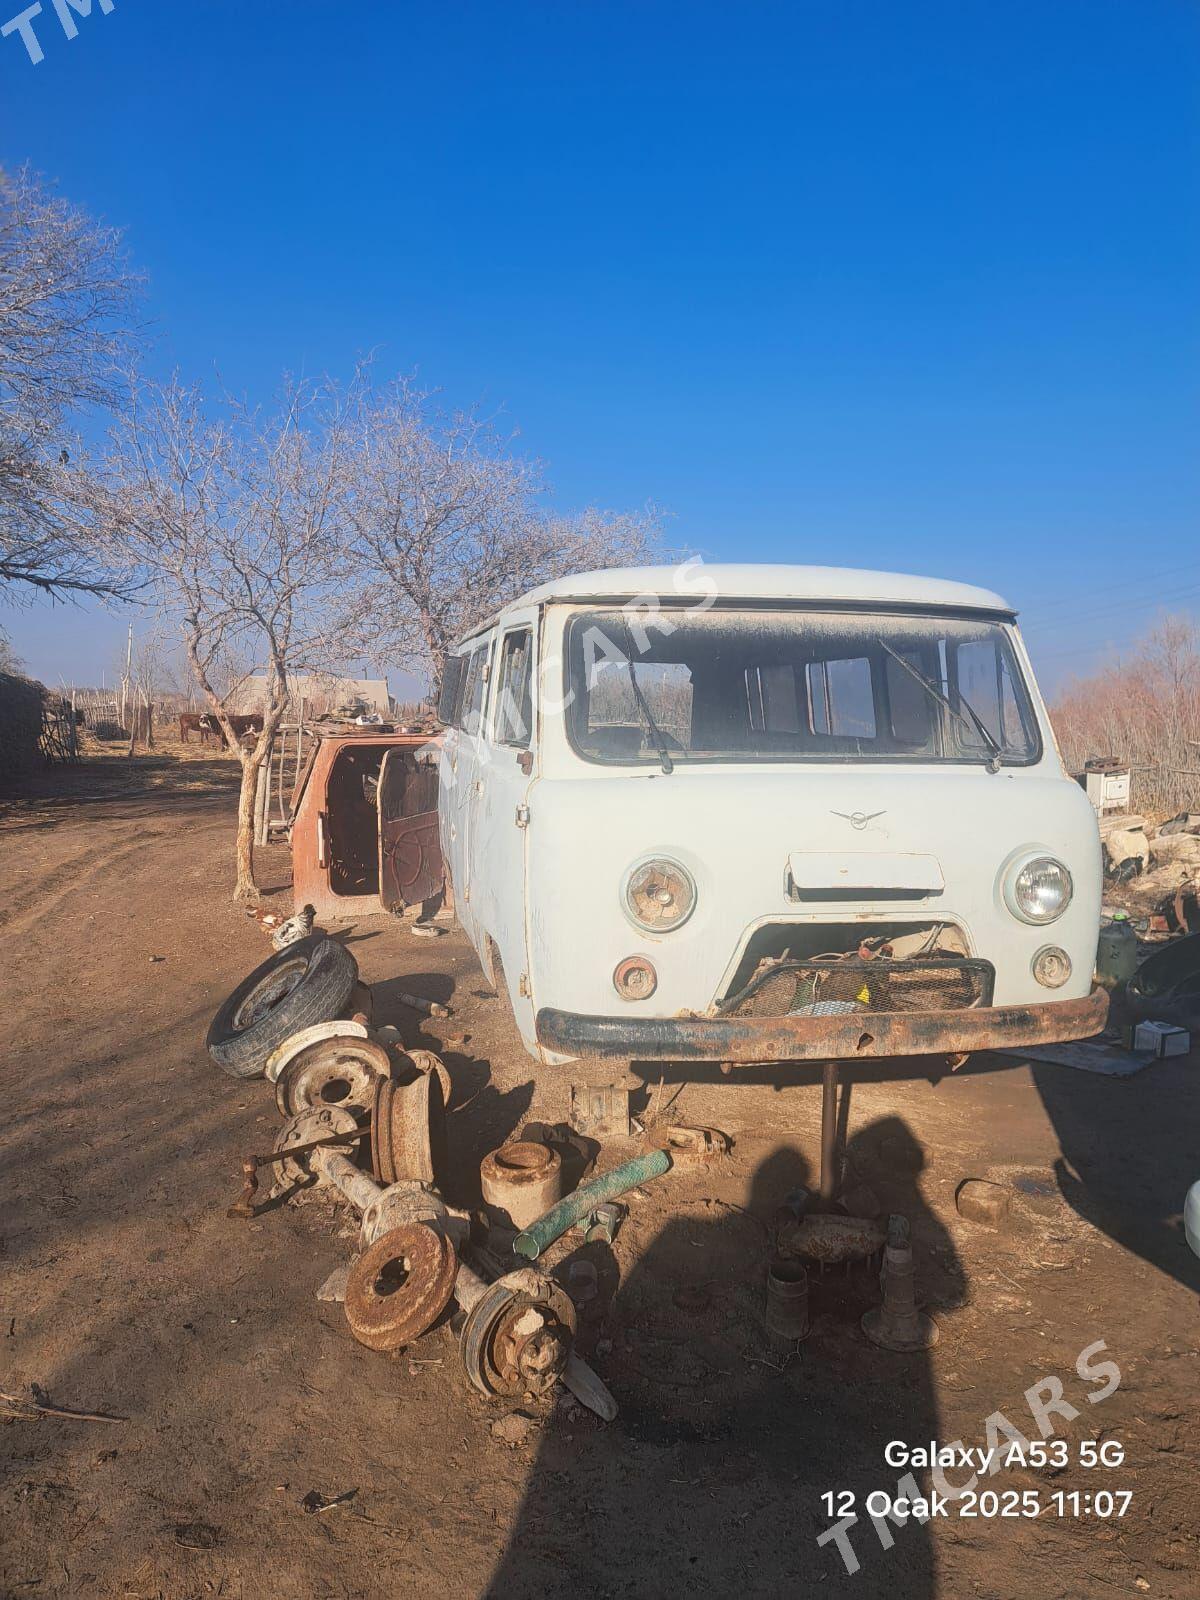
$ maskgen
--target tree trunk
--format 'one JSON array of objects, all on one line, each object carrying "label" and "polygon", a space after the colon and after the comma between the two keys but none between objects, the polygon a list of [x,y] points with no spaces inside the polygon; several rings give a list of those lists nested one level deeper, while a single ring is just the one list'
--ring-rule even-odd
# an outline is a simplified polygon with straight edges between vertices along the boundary
[{"label": "tree trunk", "polygon": [[236,861],[237,875],[233,899],[237,901],[253,901],[258,899],[258,891],[254,876],[254,813],[258,771],[261,763],[255,760],[256,751],[243,754],[237,820]]}]

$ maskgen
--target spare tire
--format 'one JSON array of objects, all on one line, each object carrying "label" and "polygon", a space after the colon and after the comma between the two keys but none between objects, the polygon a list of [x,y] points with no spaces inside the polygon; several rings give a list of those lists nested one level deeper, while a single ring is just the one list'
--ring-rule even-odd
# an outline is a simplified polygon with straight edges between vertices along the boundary
[{"label": "spare tire", "polygon": [[341,1016],[358,977],[357,961],[343,945],[319,932],[285,948],[257,967],[231,994],[212,1020],[205,1044],[214,1063],[233,1078],[250,1078],[261,1072],[269,1055],[300,1029]]}]

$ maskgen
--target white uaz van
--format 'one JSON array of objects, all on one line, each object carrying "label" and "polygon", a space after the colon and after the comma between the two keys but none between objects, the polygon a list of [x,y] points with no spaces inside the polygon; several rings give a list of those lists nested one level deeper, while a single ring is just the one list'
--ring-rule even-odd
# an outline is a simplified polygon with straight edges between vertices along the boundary
[{"label": "white uaz van", "polygon": [[737,1063],[967,1052],[1091,1036],[1105,1024],[1106,996],[1092,985],[1102,882],[1097,822],[1084,791],[1065,774],[1011,609],[998,595],[957,583],[843,568],[691,564],[594,572],[537,587],[459,643],[448,661],[442,692],[441,841],[457,914],[492,982],[505,986],[528,1050],[551,1065],[584,1055]]}]

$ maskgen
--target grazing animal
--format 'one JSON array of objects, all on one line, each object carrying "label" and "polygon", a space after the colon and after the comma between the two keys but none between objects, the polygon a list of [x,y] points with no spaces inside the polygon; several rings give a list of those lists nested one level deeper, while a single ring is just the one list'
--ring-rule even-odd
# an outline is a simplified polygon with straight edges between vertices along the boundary
[{"label": "grazing animal", "polygon": [[[207,744],[210,735],[215,735],[222,745],[227,745],[224,729],[214,713],[190,713],[180,713],[180,742],[189,742],[188,735],[191,731],[196,731],[202,744]],[[239,742],[249,733],[261,733],[264,721],[262,713],[231,714],[227,717]]]}]

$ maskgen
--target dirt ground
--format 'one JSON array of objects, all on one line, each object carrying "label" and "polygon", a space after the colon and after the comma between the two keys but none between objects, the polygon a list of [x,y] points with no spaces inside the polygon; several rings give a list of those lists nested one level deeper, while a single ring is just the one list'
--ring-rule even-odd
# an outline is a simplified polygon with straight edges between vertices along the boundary
[{"label": "dirt ground", "polygon": [[[668,1071],[659,1103],[683,1083],[671,1116],[718,1125],[735,1141],[728,1161],[649,1184],[612,1247],[565,1243],[556,1270],[583,1254],[596,1262],[601,1293],[581,1310],[580,1344],[622,1407],[610,1426],[568,1404],[519,1406],[530,1427],[516,1447],[491,1433],[505,1412],[468,1389],[447,1327],[393,1359],[368,1353],[314,1290],[350,1252],[349,1213],[314,1195],[248,1222],[228,1219],[244,1153],[270,1148],[279,1121],[269,1086],[225,1078],[205,1057],[203,1033],[220,1000],[270,950],[259,927],[229,900],[234,768],[229,758],[199,752],[93,763],[0,808],[0,1007],[6,1020],[0,1136],[0,1389],[126,1420],[8,1420],[0,1429],[0,1592],[4,1596],[241,1597],[783,1595],[1045,1597],[1197,1594],[1197,1263],[1183,1244],[1179,1210],[1200,1165],[1200,1055],[1156,1065],[1125,1081],[983,1056],[955,1074],[921,1061],[855,1070],[843,1104],[849,1177],[912,1221],[920,1293],[941,1331],[926,1355],[879,1351],[858,1329],[878,1285],[866,1268],[811,1278],[812,1337],[789,1352],[770,1345],[760,1324],[769,1223],[784,1195],[816,1177],[820,1088],[807,1068],[704,1081]],[[401,924],[377,917],[344,931],[384,1020],[444,1055],[454,1079],[449,1200],[477,1203],[479,1158],[531,1118],[561,1119],[572,1071],[535,1071],[460,933],[419,941]],[[940,1516],[876,1529],[862,1502],[905,1474],[883,1460],[888,1441],[985,1443],[990,1430],[1041,1438],[1027,1390],[1069,1452],[1069,1465],[1008,1469],[978,1487],[1036,1492],[1040,1516]],[[960,1219],[953,1198],[963,1177],[998,1177],[1013,1186],[1014,1216],[999,1232]],[[395,999],[400,988],[447,1001],[453,1015],[425,1027]],[[844,1564],[824,1494],[858,1496]],[[263,864],[270,900],[287,903],[287,854],[274,849]],[[1123,1447],[1121,1464],[1082,1466],[1084,1441]],[[1133,1492],[1124,1517],[1096,1514],[1103,1498],[1101,1490]],[[312,1490],[352,1498],[322,1513],[301,1505]],[[630,1153],[611,1145],[601,1167]]]}]

